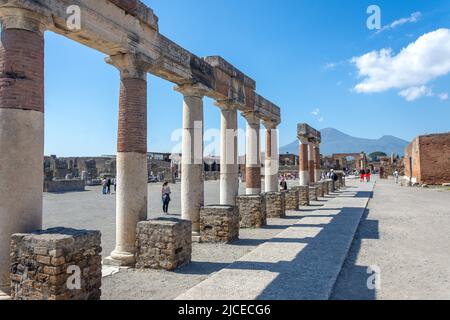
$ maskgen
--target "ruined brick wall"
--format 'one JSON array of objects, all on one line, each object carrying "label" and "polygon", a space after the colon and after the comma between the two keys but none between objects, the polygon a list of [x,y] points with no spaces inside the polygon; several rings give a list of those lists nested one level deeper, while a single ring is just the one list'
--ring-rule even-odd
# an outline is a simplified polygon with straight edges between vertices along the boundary
[{"label": "ruined brick wall", "polygon": [[419,178],[419,183],[424,184],[436,185],[450,182],[450,133],[445,134],[439,134],[423,136],[418,138],[420,161],[419,159],[420,172],[418,176]]},{"label": "ruined brick wall", "polygon": [[[413,182],[419,180],[420,176],[420,166],[419,143],[419,138],[417,138],[410,143],[407,147],[405,151],[405,156],[404,160],[405,164],[405,176],[409,178],[410,177],[412,177]],[[409,164],[412,163],[412,166]],[[412,160],[410,163],[410,159]],[[411,169],[412,167],[412,171],[411,173]]]}]

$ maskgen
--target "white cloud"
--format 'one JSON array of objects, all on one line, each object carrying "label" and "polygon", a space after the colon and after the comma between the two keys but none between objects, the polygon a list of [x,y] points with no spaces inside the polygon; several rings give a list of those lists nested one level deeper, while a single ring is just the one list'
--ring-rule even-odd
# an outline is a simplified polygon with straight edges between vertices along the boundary
[{"label": "white cloud", "polygon": [[379,33],[388,30],[390,30],[405,24],[410,23],[414,23],[418,21],[419,21],[422,16],[422,13],[420,12],[413,12],[409,17],[396,20],[390,24],[383,27],[379,30],[376,32]]},{"label": "white cloud", "polygon": [[329,63],[327,63],[324,67],[325,70],[332,70],[336,68],[337,67],[337,63],[331,62]]},{"label": "white cloud", "polygon": [[[361,56],[352,58],[351,61],[357,67],[359,76],[363,80],[355,86],[354,90],[359,93],[377,93],[386,91],[392,89],[399,89],[403,90],[402,96],[414,96],[412,92],[420,92],[421,87],[433,80],[439,77],[447,75],[450,71],[450,29],[438,29],[438,30],[425,34],[409,45],[396,55],[389,48],[370,52]],[[402,89],[410,89],[408,92]]]},{"label": "white cloud", "polygon": [[449,96],[448,93],[440,93],[438,96],[441,101],[445,101],[448,100]]},{"label": "white cloud", "polygon": [[420,86],[422,87],[413,87],[403,90],[399,92],[399,95],[405,98],[408,102],[414,101],[422,97],[427,96],[432,96],[434,95],[431,89],[425,86]]},{"label": "white cloud", "polygon": [[317,108],[311,112],[312,115],[317,116],[320,114],[320,110],[321,109]]}]

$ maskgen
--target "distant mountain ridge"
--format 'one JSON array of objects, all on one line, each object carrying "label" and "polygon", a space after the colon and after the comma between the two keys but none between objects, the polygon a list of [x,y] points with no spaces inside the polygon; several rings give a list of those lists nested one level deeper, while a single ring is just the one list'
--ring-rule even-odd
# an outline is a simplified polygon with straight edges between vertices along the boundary
[{"label": "distant mountain ridge", "polygon": [[[389,135],[384,136],[379,139],[370,139],[354,137],[332,128],[326,128],[320,131],[322,135],[321,152],[324,155],[331,155],[335,153],[358,153],[363,151],[369,154],[377,151],[381,151],[389,155],[393,153],[398,154],[402,156],[406,147],[409,143],[408,141]],[[280,148],[280,154],[284,154],[289,153],[298,155],[299,150],[298,141],[294,141],[294,142],[285,146]]]}]

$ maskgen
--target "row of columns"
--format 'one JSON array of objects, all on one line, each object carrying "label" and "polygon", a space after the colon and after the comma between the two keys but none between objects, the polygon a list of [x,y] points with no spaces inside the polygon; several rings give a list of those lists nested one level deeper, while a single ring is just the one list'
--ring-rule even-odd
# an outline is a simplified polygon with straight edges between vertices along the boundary
[{"label": "row of columns", "polygon": [[301,138],[299,146],[299,170],[300,186],[309,186],[310,183],[319,182],[321,179],[320,149],[320,143],[312,142],[305,138]]},{"label": "row of columns", "polygon": [[[42,228],[44,133],[44,32],[46,28],[45,18],[27,10],[0,8],[1,29],[0,62],[0,177],[0,290],[9,287],[9,250],[10,238],[13,233],[29,232]],[[109,259],[118,265],[127,266],[134,264],[136,223],[147,219],[147,74],[148,66],[132,53],[108,57],[106,61],[120,71],[120,88],[117,151],[117,178],[118,182],[116,212],[116,245]],[[183,94],[183,117],[181,194],[182,218],[192,221],[193,236],[198,238],[200,229],[200,210],[204,203],[203,158],[203,99],[209,89],[199,84],[180,85],[174,89]],[[221,152],[220,203],[224,205],[235,205],[239,186],[239,172],[237,134],[237,106],[224,102],[216,102],[221,110]],[[247,120],[247,158],[246,162],[247,194],[261,194],[260,128],[261,120],[253,111],[242,114]],[[276,123],[266,121],[265,192],[278,191],[278,152]]]}]

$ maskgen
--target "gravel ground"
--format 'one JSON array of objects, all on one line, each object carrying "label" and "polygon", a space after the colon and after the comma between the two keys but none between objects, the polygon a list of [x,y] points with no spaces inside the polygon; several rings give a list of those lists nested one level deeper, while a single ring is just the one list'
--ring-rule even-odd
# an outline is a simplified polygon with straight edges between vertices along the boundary
[{"label": "gravel ground", "polygon": [[[374,196],[371,200],[359,228],[348,257],[335,286],[332,298],[338,300],[361,299],[365,300],[378,299],[382,300],[413,299],[450,299],[450,192],[446,190],[433,190],[416,188],[400,187],[391,180],[379,180],[375,189]],[[377,266],[380,271],[380,288],[376,290],[368,290],[367,285],[368,275],[367,270],[368,266]]]}]

